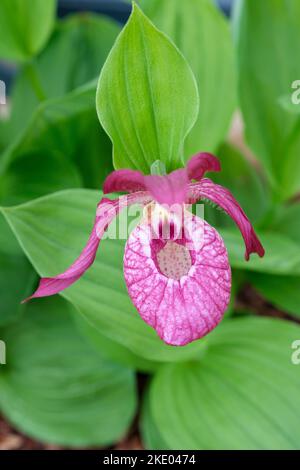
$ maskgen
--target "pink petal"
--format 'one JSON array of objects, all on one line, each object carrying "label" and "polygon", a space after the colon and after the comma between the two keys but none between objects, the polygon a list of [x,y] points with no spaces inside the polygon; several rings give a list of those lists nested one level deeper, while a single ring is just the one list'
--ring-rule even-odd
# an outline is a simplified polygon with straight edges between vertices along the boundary
[{"label": "pink petal", "polygon": [[158,203],[166,205],[170,207],[173,205],[180,205],[184,203],[187,195],[188,189],[188,182],[189,184],[187,173],[185,169],[179,169],[174,171],[167,175],[163,176],[153,175],[145,176],[145,182],[147,190],[151,193],[155,201],[159,202]]},{"label": "pink petal", "polygon": [[[176,345],[184,345],[202,337],[211,331],[221,320],[230,300],[231,274],[227,253],[222,239],[215,229],[200,219],[191,215],[192,221],[194,226],[191,232],[191,242],[184,238],[176,242],[172,241],[153,240],[151,235],[152,231],[150,224],[140,224],[131,234],[126,244],[124,259],[124,274],[129,294],[134,304],[144,321],[156,330],[158,334],[167,344]],[[201,237],[202,243],[198,244]]]},{"label": "pink petal", "polygon": [[179,204],[183,204],[186,198],[188,187],[188,177],[185,169],[178,169],[169,174],[164,176],[154,175],[149,175],[145,176],[141,173],[137,171],[124,169],[112,172],[105,180],[103,188],[105,194],[115,192],[128,192],[144,190],[148,190],[151,194],[154,200],[161,204],[165,204],[169,206]]},{"label": "pink petal", "polygon": [[103,185],[103,190],[104,194],[116,192],[129,192],[142,191],[146,189],[144,178],[144,175],[138,171],[127,169],[120,169],[122,170],[117,170],[108,175]]},{"label": "pink petal", "polygon": [[123,196],[113,201],[104,197],[97,206],[97,213],[92,231],[87,243],[80,255],[72,265],[64,272],[54,277],[42,278],[35,293],[24,301],[25,302],[33,298],[48,296],[53,295],[65,289],[77,281],[94,262],[97,250],[101,239],[108,226],[123,208],[129,205],[136,204],[146,204],[150,202],[151,198],[148,193],[141,192],[127,196]]},{"label": "pink petal", "polygon": [[179,169],[174,171],[167,175],[162,176],[156,175],[144,175],[140,172],[135,170],[124,169],[113,171],[106,179],[103,186],[103,190],[104,194],[116,192],[127,192],[144,191],[148,190],[152,195],[154,200],[161,204],[170,206],[178,204],[183,204],[186,198],[189,180],[200,180],[206,171],[220,171],[221,169],[219,161],[213,154],[203,152],[196,155],[191,158],[188,163],[186,169]]},{"label": "pink petal", "polygon": [[244,239],[246,248],[245,255],[245,259],[248,260],[251,253],[257,253],[260,257],[264,256],[265,251],[254,231],[254,230],[248,218],[238,203],[230,192],[230,191],[223,187],[214,183],[208,179],[203,179],[198,183],[190,184],[189,191],[189,202],[193,203],[200,199],[206,198],[218,205],[231,217],[239,228]]},{"label": "pink petal", "polygon": [[196,180],[200,181],[206,172],[217,172],[221,171],[221,167],[220,162],[215,156],[209,153],[203,152],[205,153],[200,153],[194,156],[188,161],[187,168],[188,176],[190,180]]}]

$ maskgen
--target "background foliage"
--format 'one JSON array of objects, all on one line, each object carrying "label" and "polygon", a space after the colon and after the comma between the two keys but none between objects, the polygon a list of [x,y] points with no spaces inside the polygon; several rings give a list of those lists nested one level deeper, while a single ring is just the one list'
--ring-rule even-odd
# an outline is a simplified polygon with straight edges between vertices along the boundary
[{"label": "background foliage", "polygon": [[[0,58],[19,66],[9,96],[10,117],[0,120],[0,336],[7,344],[7,365],[0,365],[0,411],[21,431],[41,441],[70,446],[112,446],[128,433],[136,415],[144,447],[155,449],[299,449],[300,369],[291,362],[292,342],[300,338],[300,260],[299,145],[300,113],[290,100],[292,82],[300,77],[293,44],[299,35],[299,0],[237,0],[231,23],[210,0],[140,0],[141,9],[162,32],[157,31],[138,8],[115,43],[122,26],[107,17],[90,13],[78,14],[61,19],[55,17],[55,1],[34,0],[29,12],[25,0],[2,1],[0,8]],[[222,213],[208,206],[205,217],[220,230],[229,251],[234,281],[231,304],[221,325],[208,337],[179,349],[163,344],[152,330],[140,319],[127,294],[122,271],[124,240],[104,240],[94,265],[80,281],[57,297],[19,304],[36,286],[38,275],[53,275],[68,266],[80,252],[91,226],[105,176],[115,167],[135,167],[147,173],[152,162],[160,157],[170,170],[181,166],[191,154],[199,150],[216,152],[222,163],[223,173],[209,176],[232,191],[254,223],[266,250],[266,257],[245,262],[243,241],[234,224]],[[228,137],[228,131],[238,110],[245,125],[246,144]],[[98,121],[95,103],[97,80],[102,69],[97,96]],[[137,376],[144,387],[137,400]],[[258,317],[255,313],[269,313],[271,308],[273,317]],[[141,371],[147,378],[141,381]]]}]

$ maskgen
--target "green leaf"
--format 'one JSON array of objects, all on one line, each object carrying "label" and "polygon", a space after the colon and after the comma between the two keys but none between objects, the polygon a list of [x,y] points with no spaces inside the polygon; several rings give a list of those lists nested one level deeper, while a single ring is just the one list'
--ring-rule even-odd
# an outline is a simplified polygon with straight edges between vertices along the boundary
[{"label": "green leaf", "polygon": [[[201,361],[170,365],[163,367],[154,378],[149,391],[149,412],[155,427],[159,430],[164,448],[175,449],[228,449],[232,450],[245,449],[298,449],[300,436],[299,423],[300,415],[299,370],[291,361],[293,351],[292,343],[299,338],[300,328],[292,323],[273,319],[253,318],[249,317],[226,321],[210,335],[210,343],[206,354]],[[157,445],[159,436],[155,436]]]},{"label": "green leaf", "polygon": [[71,446],[110,445],[124,435],[135,413],[136,401],[135,382],[133,372],[104,359],[102,355],[90,347],[77,331],[70,315],[70,306],[62,298],[52,298],[31,304],[27,309],[23,321],[1,332],[1,337],[7,344],[7,364],[0,367],[0,409],[19,430],[39,440]]},{"label": "green leaf", "polygon": [[122,364],[143,372],[154,372],[158,367],[158,363],[156,362],[149,361],[135,354],[121,344],[111,340],[101,333],[101,331],[93,326],[81,315],[76,315],[74,318],[79,329],[82,334],[90,343],[90,344],[108,358],[117,363]]},{"label": "green leaf", "polygon": [[262,273],[249,273],[247,277],[251,283],[264,298],[279,308],[290,314],[300,316],[300,276],[286,276],[266,275]]},{"label": "green leaf", "polygon": [[[213,175],[213,181],[228,188],[232,193],[246,213],[252,223],[256,223],[265,215],[266,211],[270,204],[268,191],[265,182],[259,173],[241,153],[236,149],[228,144],[223,144],[219,150],[218,157],[221,162],[222,171]],[[231,225],[231,220],[226,214],[219,218],[222,225],[230,223]]]},{"label": "green leaf", "polygon": [[25,256],[11,255],[0,252],[0,295],[1,299],[0,322],[0,327],[17,319],[21,314],[24,308],[21,304],[21,301],[28,296],[33,287],[36,280],[36,276],[28,261]]},{"label": "green leaf", "polygon": [[[269,178],[273,185],[274,196],[279,200],[287,199],[296,193],[300,188],[300,162],[299,158],[300,146],[299,132],[295,132],[295,127],[299,118],[283,108],[280,103],[280,97],[293,92],[291,85],[300,75],[300,63],[295,58],[295,51],[291,45],[298,36],[300,25],[300,4],[298,0],[268,0],[261,2],[254,2],[250,0],[242,0],[237,3],[235,18],[235,31],[237,38],[237,44],[240,79],[239,85],[241,105],[246,126],[246,133],[248,142],[255,153],[262,161],[268,173]],[[271,49],[277,53],[269,54]]]},{"label": "green leaf", "polygon": [[56,0],[30,0],[30,8],[27,0],[1,0],[0,7],[0,58],[9,60],[26,61],[38,53],[45,45],[51,33],[54,26],[56,10]]},{"label": "green leaf", "polygon": [[19,204],[25,201],[62,189],[70,187],[81,187],[82,181],[79,172],[71,161],[63,157],[61,153],[50,151],[45,148],[41,151],[40,150],[22,154],[22,158],[12,162],[7,171],[0,176],[0,196],[1,204],[6,205],[10,205]]},{"label": "green leaf", "polygon": [[149,449],[162,450],[167,449],[167,445],[160,434],[153,420],[150,408],[149,397],[148,389],[143,397],[143,403],[142,408],[140,428],[143,440],[144,448]]},{"label": "green leaf", "polygon": [[106,176],[112,170],[111,155],[111,147],[108,138],[100,127],[96,116],[95,105],[95,85],[91,83],[72,92],[61,98],[50,100],[40,104],[33,116],[29,125],[16,141],[5,151],[0,160],[0,176],[2,183],[2,204],[19,202],[51,192],[70,187],[78,187],[81,183],[80,172],[84,184],[93,187],[99,187]]},{"label": "green leaf", "polygon": [[293,97],[292,93],[290,93],[290,94],[282,96],[279,98],[279,102],[283,109],[293,114],[299,115],[300,111],[300,108],[299,103],[295,104],[292,99]]},{"label": "green leaf", "polygon": [[[123,259],[125,240],[106,239],[101,242],[96,261],[79,281],[62,294],[75,305],[91,324],[95,326],[103,335],[129,349],[135,354],[152,361],[162,362],[167,361],[181,361],[193,357],[201,355],[206,343],[205,339],[190,344],[184,347],[177,348],[164,344],[158,337],[152,328],[145,324],[133,306],[127,292],[123,275]],[[101,198],[101,193],[87,190],[70,190],[47,196],[13,208],[6,208],[2,211],[12,228],[24,251],[40,275],[45,276],[55,275],[65,270],[78,256],[86,242],[93,223],[97,204]]]},{"label": "green leaf", "polygon": [[273,219],[269,225],[270,230],[277,232],[299,244],[300,234],[300,204],[298,201],[297,203],[291,204],[287,206],[283,206],[279,208]]},{"label": "green leaf", "polygon": [[198,112],[198,94],[196,82],[192,72],[184,58],[172,42],[153,25],[134,3],[132,15],[119,36],[102,70],[99,81],[97,95],[97,109],[100,121],[113,142],[114,148],[114,164],[116,168],[129,167],[138,169],[149,174],[151,164],[160,159],[166,166],[167,172],[183,164],[183,152],[184,140],[195,122]]},{"label": "green leaf", "polygon": [[36,280],[36,273],[26,258],[13,233],[7,222],[2,214],[0,214],[0,295],[1,299],[0,320],[0,327],[1,327],[19,319],[24,310],[24,306],[20,302],[28,296],[34,287]]},{"label": "green leaf", "polygon": [[140,3],[144,11],[157,27],[170,36],[190,64],[197,80],[200,98],[200,113],[196,123],[186,140],[185,151],[185,159],[201,150],[214,152],[225,137],[230,123],[232,113],[236,104],[236,75],[234,59],[233,43],[230,32],[228,22],[211,0],[141,0]]},{"label": "green leaf", "polygon": [[288,238],[277,233],[267,232],[259,232],[258,235],[265,249],[265,256],[261,258],[254,254],[252,254],[249,261],[245,261],[244,256],[245,248],[243,239],[237,230],[225,229],[219,229],[229,253],[230,265],[235,268],[268,273],[279,275],[287,275],[291,274],[300,275],[300,251],[299,244],[295,243]]},{"label": "green leaf", "polygon": [[24,253],[23,252],[6,220],[1,212],[0,213],[0,251],[1,253],[5,253],[8,255],[21,255]]},{"label": "green leaf", "polygon": [[19,319],[24,309],[24,305],[21,305],[21,301],[28,296],[34,287],[36,280],[36,274],[28,261],[24,255],[14,235],[2,214],[0,214],[0,296],[1,300],[0,319],[0,327]]},{"label": "green leaf", "polygon": [[[86,13],[69,16],[59,21],[46,47],[40,55],[33,60],[33,66],[43,92],[47,99],[61,97],[92,80],[97,78],[109,52],[121,28],[117,23],[106,17]],[[12,112],[9,133],[11,139],[28,124],[35,109],[39,105],[39,100],[31,86],[28,67],[24,66],[21,70],[14,81],[11,94]]]},{"label": "green leaf", "polygon": [[[112,169],[111,155],[112,151],[110,140],[99,125],[95,108],[96,82],[84,88],[77,88],[97,76],[120,29],[118,24],[106,18],[88,14],[80,14],[59,22],[45,50],[34,60],[33,65],[47,100],[41,106],[28,81],[28,66],[22,68],[14,83],[12,91],[12,115],[4,130],[7,143],[13,142],[4,155],[4,160],[22,159],[14,169],[9,169],[5,181],[1,181],[2,188],[7,185],[7,203],[15,203],[68,187],[79,187],[78,176],[72,179],[76,168],[71,168],[70,161],[75,163],[85,186],[96,188],[100,187],[104,179]],[[30,165],[36,167],[31,178],[29,174],[17,185],[11,180],[24,174],[24,166],[29,170]],[[27,190],[36,186],[36,182],[42,181],[46,183],[44,188],[40,187],[34,193]],[[13,192],[13,199],[9,190],[12,182],[19,190],[23,188],[20,195]],[[27,189],[22,185],[27,181]],[[22,136],[16,139],[22,130]],[[56,80],[58,72],[60,79]],[[34,173],[40,173],[36,177]]]}]

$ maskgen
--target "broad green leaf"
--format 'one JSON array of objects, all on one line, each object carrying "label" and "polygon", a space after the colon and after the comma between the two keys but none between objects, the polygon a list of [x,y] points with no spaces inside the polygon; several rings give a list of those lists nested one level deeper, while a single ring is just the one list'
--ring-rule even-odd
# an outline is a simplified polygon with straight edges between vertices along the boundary
[{"label": "broad green leaf", "polygon": [[295,242],[299,244],[300,236],[300,203],[298,202],[290,205],[280,207],[273,219],[270,223],[269,228],[273,231],[282,234],[282,235],[291,239]]},{"label": "broad green leaf", "polygon": [[167,449],[167,445],[160,434],[158,429],[155,424],[151,413],[149,399],[149,394],[147,390],[143,397],[143,403],[142,407],[140,429],[142,436],[144,447],[148,449],[162,450]]},{"label": "broad green leaf", "polygon": [[29,295],[33,287],[36,280],[36,276],[28,261],[24,255],[18,255],[6,254],[0,251],[0,295],[1,299],[0,316],[0,327],[17,319],[21,314],[25,307],[21,305],[21,301]]},{"label": "broad green leaf", "polygon": [[299,162],[300,142],[300,120],[297,116],[297,120],[292,130],[287,139],[287,141],[284,149],[287,157],[283,166],[282,175],[282,185],[286,192],[286,197],[281,199],[290,199],[297,195],[300,189],[300,166]]},{"label": "broad green leaf", "polygon": [[39,52],[45,45],[51,33],[54,26],[56,10],[56,0],[30,0],[30,6],[28,0],[1,0],[0,5],[0,56],[2,59],[22,61],[28,60]]},{"label": "broad green leaf", "polygon": [[23,253],[22,249],[17,241],[15,236],[12,231],[4,217],[0,211],[0,252],[3,253],[11,255],[22,255]]},{"label": "broad green leaf", "polygon": [[[97,78],[109,52],[121,28],[118,24],[107,17],[103,17],[86,13],[69,16],[65,19],[59,21],[46,47],[39,56],[35,58],[32,65],[38,78],[44,95],[48,99],[61,97],[90,81]],[[31,78],[28,67],[24,66],[21,70],[14,81],[11,94],[12,115],[9,130],[10,137],[14,138],[17,132],[26,126],[39,102],[34,90],[31,86]]]},{"label": "broad green leaf", "polygon": [[245,261],[244,257],[245,249],[243,240],[237,229],[220,229],[220,233],[224,239],[229,255],[231,266],[235,268],[261,272],[279,275],[300,275],[300,246],[287,237],[278,233],[268,232],[259,232],[258,235],[265,249],[265,257],[259,258],[257,254],[252,254],[249,261]]},{"label": "broad green leaf", "polygon": [[284,110],[288,111],[293,114],[299,115],[300,113],[300,107],[299,105],[300,103],[294,103],[293,100],[293,95],[291,92],[290,94],[282,96],[279,98],[279,102],[281,106],[282,106]]},{"label": "broad green leaf", "polygon": [[23,308],[21,301],[28,296],[36,281],[36,276],[35,272],[24,255],[14,235],[2,214],[0,216],[0,295],[1,299],[0,316],[0,327],[16,320],[21,315]]},{"label": "broad green leaf", "polygon": [[251,283],[264,298],[286,312],[295,315],[300,316],[300,276],[281,276],[259,273],[249,273],[247,276]]},{"label": "broad green leaf", "polygon": [[42,151],[32,151],[28,153],[24,153],[21,158],[12,162],[7,171],[0,175],[0,200],[2,205],[9,205],[18,204],[58,190],[70,187],[74,188],[82,186],[82,179],[75,165],[69,160],[63,156],[61,152],[47,151],[45,147]]},{"label": "broad green leaf", "polygon": [[94,347],[104,355],[115,362],[122,364],[143,372],[154,372],[158,367],[158,363],[149,361],[135,354],[121,344],[111,340],[101,333],[101,331],[93,326],[81,315],[74,315],[77,326],[82,334],[90,343]]},{"label": "broad green leaf", "polygon": [[[65,158],[74,160],[80,172],[85,186],[99,188],[105,177],[112,169],[110,140],[99,125],[95,108],[96,81],[86,93],[83,88],[79,93],[77,88],[97,76],[120,29],[119,25],[107,18],[86,14],[73,16],[59,22],[47,47],[34,61],[33,65],[44,94],[48,101],[38,107],[39,101],[30,85],[30,77],[28,67],[23,67],[12,88],[12,117],[5,127],[6,143],[14,142],[5,154],[16,153],[24,160],[18,166],[28,166],[27,157],[37,162],[36,171],[45,172],[39,180],[50,181],[44,154],[48,155],[48,168],[60,178],[65,178],[65,185],[55,185],[51,182],[52,188],[45,188],[42,192],[30,195],[26,199],[60,189],[79,186],[73,182],[72,184],[66,173],[73,174],[67,169],[69,165]],[[33,157],[30,155],[32,146],[37,151]],[[20,131],[24,132],[23,136],[15,143]],[[26,145],[20,144],[24,139],[25,134]],[[39,151],[43,156],[43,160],[39,158]],[[56,80],[59,73],[60,80]],[[18,173],[23,172],[21,167]]]},{"label": "broad green leaf", "polygon": [[129,167],[138,169],[149,174],[151,164],[157,160],[161,160],[169,171],[183,165],[183,152],[184,140],[195,122],[198,112],[198,94],[196,81],[188,64],[174,44],[151,23],[138,7],[134,4],[132,13],[128,22],[119,36],[102,70],[99,81],[97,95],[97,110],[100,121],[113,142],[114,150],[114,164],[116,168]]},{"label": "broad green leaf", "polygon": [[234,61],[233,44],[227,21],[220,11],[211,0],[139,0],[143,10],[156,26],[169,35],[184,55],[191,66],[198,84],[200,99],[200,112],[196,123],[186,140],[185,151],[185,159],[200,150],[215,151],[226,135],[229,126],[232,113],[236,104],[236,74]]},{"label": "broad green leaf", "polygon": [[[101,242],[95,263],[76,284],[63,292],[63,296],[73,303],[92,325],[96,327],[103,335],[129,349],[137,355],[152,361],[181,361],[193,357],[201,355],[206,343],[205,339],[200,340],[183,347],[177,348],[165,345],[158,337],[152,328],[145,324],[133,306],[127,292],[123,275],[123,259],[125,240],[106,239]],[[65,270],[78,256],[86,242],[94,220],[96,210],[96,206],[102,195],[100,192],[85,190],[64,191],[35,200],[17,207],[1,209],[12,228],[24,251],[39,274],[43,276],[55,275]]]},{"label": "broad green leaf", "polygon": [[79,170],[84,184],[93,187],[99,187],[103,180],[112,169],[110,142],[98,123],[95,108],[95,85],[91,83],[68,94],[63,97],[47,101],[39,105],[28,126],[20,136],[5,152],[0,160],[0,176],[6,199],[13,196],[13,201],[25,200],[64,188],[79,186],[81,182],[78,174]]},{"label": "broad green leaf", "polygon": [[36,280],[36,274],[23,253],[14,235],[2,214],[0,214],[0,296],[1,300],[0,315],[0,327],[16,320],[20,317],[24,309],[24,305],[21,305],[21,301],[28,296],[34,287]]},{"label": "broad green leaf", "polygon": [[[85,113],[91,109],[92,104],[95,91],[95,84],[92,82],[87,85],[80,88],[62,97],[53,99],[40,104],[31,119],[27,127],[10,146],[2,156],[0,162],[0,170],[2,171],[14,160],[18,159],[20,154],[29,153],[33,149],[44,146],[51,149],[48,138],[52,137],[52,145],[56,145],[57,151],[61,148],[65,151],[73,150],[76,145],[74,142],[74,128],[66,125],[70,119],[74,127],[79,114]],[[80,124],[78,124],[80,130]]]},{"label": "broad green leaf", "polygon": [[299,159],[300,143],[299,132],[294,133],[295,126],[299,118],[283,108],[280,103],[280,98],[292,92],[291,85],[300,75],[300,62],[295,59],[295,50],[291,45],[299,35],[300,21],[300,4],[298,0],[268,0],[257,2],[250,0],[240,0],[237,4],[235,15],[235,31],[237,39],[237,45],[240,80],[239,84],[241,105],[246,126],[246,133],[248,142],[258,158],[262,160],[273,186],[274,197],[279,200],[287,199],[296,193],[300,188],[300,168]]},{"label": "broad green leaf", "polygon": [[93,349],[77,331],[70,315],[70,306],[62,298],[52,298],[33,303],[28,306],[22,322],[1,331],[1,337],[7,344],[7,364],[0,367],[0,409],[19,430],[39,440],[71,446],[110,445],[124,435],[135,413],[136,401],[135,381],[133,372],[109,361]]},{"label": "broad green leaf", "polygon": [[[226,321],[211,334],[207,352],[201,361],[170,365],[163,367],[154,378],[149,391],[149,411],[154,425],[160,434],[164,448],[211,450],[228,449],[232,450],[245,449],[298,449],[300,436],[299,423],[300,415],[299,368],[292,363],[292,343],[299,339],[300,328],[292,323],[279,320],[248,317]],[[155,435],[156,445],[159,437]],[[152,436],[150,443],[154,441]]]}]

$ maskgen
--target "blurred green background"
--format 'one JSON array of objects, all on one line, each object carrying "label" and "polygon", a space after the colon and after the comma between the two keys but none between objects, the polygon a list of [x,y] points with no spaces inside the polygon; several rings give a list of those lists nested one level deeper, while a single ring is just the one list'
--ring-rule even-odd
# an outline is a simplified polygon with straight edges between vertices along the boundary
[{"label": "blurred green background", "polygon": [[222,213],[208,206],[205,211],[206,219],[220,231],[228,248],[233,274],[232,301],[220,326],[206,338],[181,348],[170,347],[161,342],[152,329],[143,323],[127,295],[122,268],[124,241],[104,240],[92,270],[61,296],[19,304],[36,287],[39,275],[56,274],[74,260],[84,244],[91,226],[103,181],[113,168],[111,142],[98,121],[95,105],[96,82],[105,60],[130,12],[130,2],[103,1],[61,2],[58,6],[55,0],[0,0],[0,77],[7,85],[6,105],[0,104],[0,339],[6,346],[6,364],[0,364],[0,448],[46,448],[111,447],[122,449],[300,449],[300,354],[297,342],[300,338],[300,106],[297,102],[295,81],[300,79],[300,63],[297,53],[300,34],[300,0],[236,0],[231,11],[228,2],[220,2],[229,18],[211,0],[139,0],[139,4],[148,17],[172,39],[188,60],[196,77],[200,95],[200,115],[186,143],[187,155],[200,150],[214,152],[222,162],[222,173],[209,177],[231,190],[254,224],[267,252],[263,260],[255,256],[245,263],[243,242],[234,224]]}]

